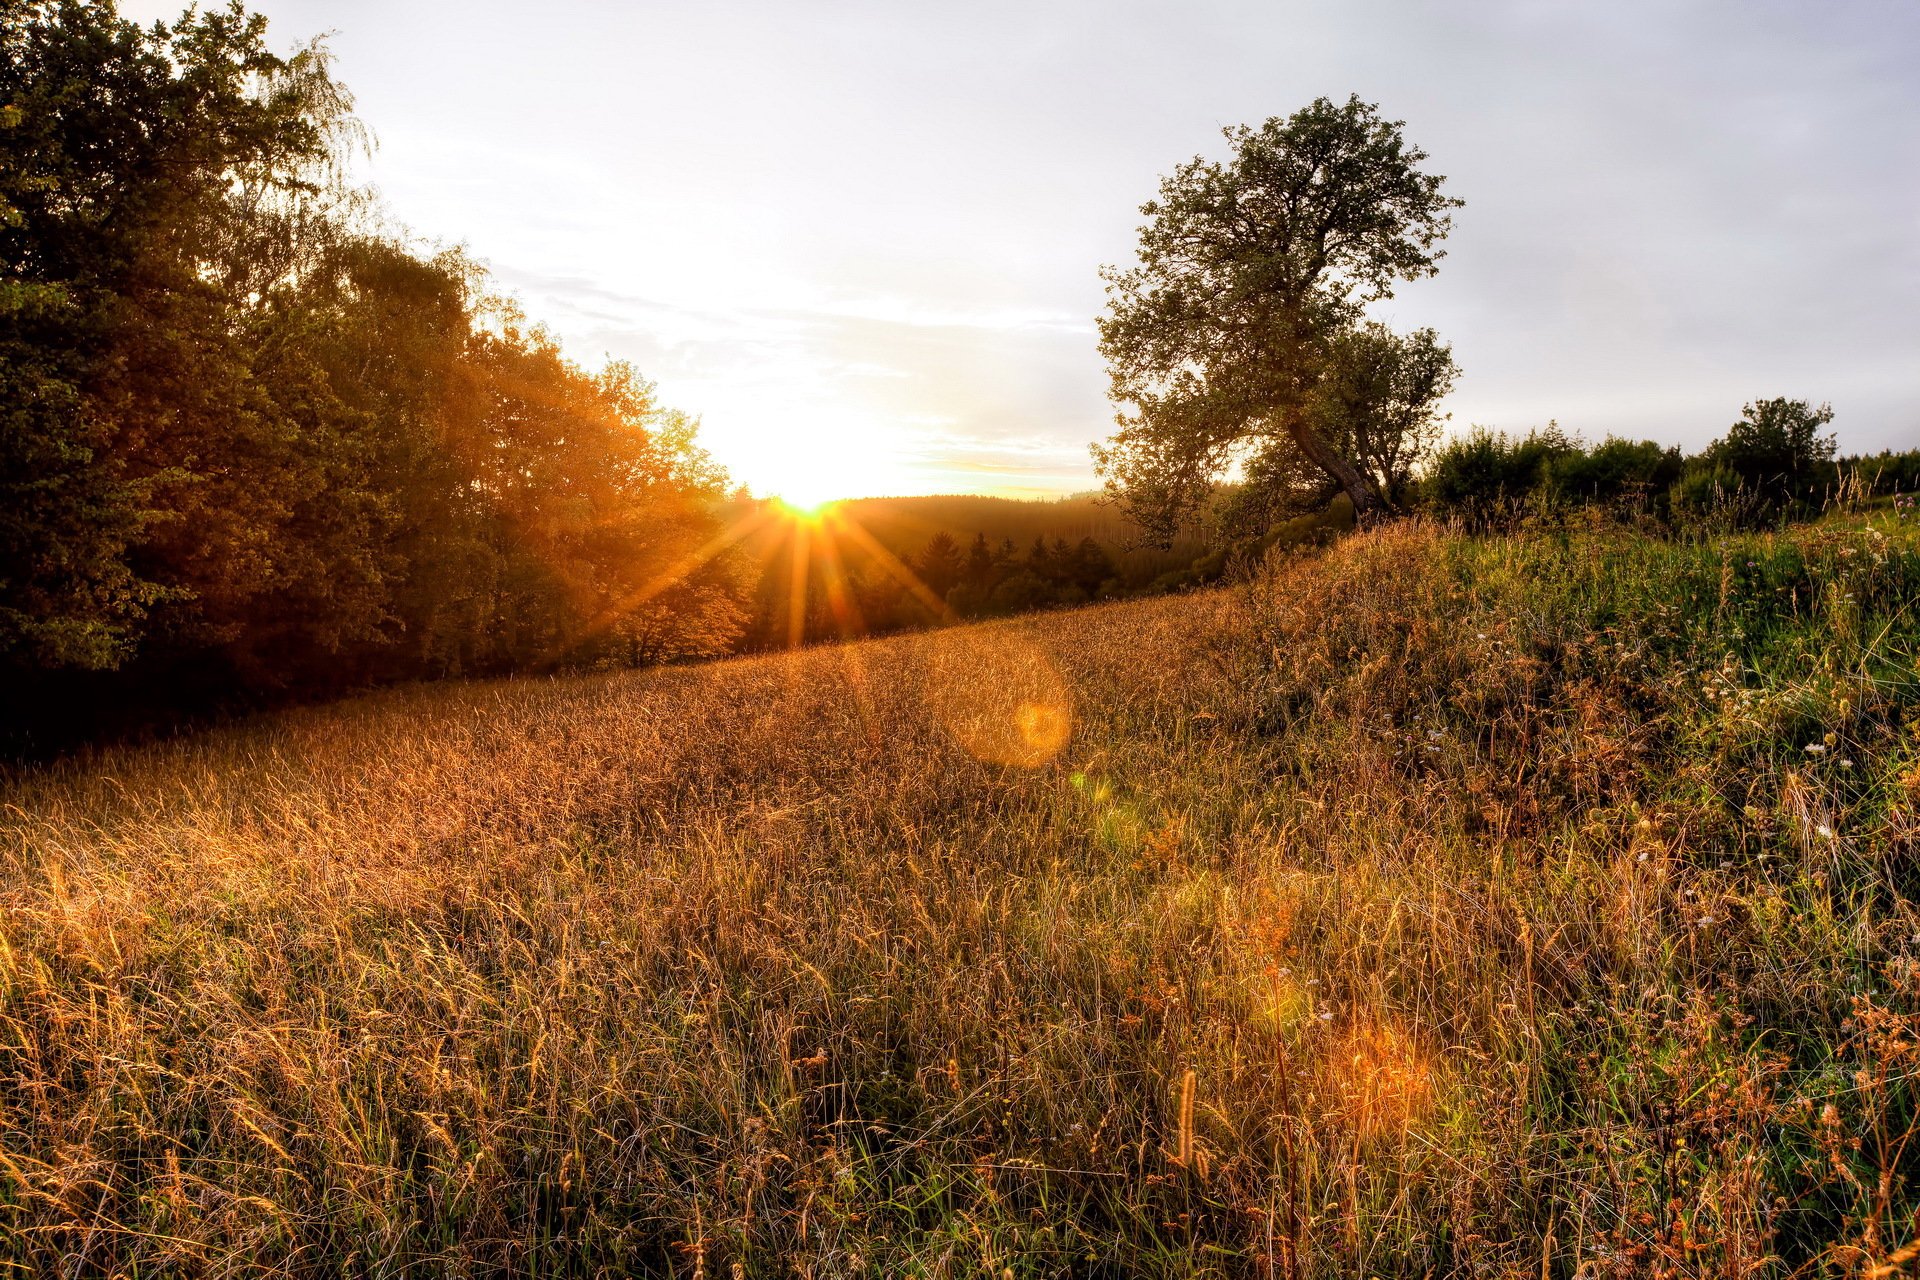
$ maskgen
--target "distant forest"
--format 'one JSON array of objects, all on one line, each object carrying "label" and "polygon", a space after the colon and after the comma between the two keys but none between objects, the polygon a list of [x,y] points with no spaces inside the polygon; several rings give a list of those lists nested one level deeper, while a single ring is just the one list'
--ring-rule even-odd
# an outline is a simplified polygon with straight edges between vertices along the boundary
[{"label": "distant forest", "polygon": [[763,532],[742,542],[757,570],[757,585],[742,647],[760,649],[931,625],[943,620],[980,618],[1160,591],[1210,549],[1207,529],[1197,521],[1164,547],[1148,545],[1143,531],[1114,504],[1097,494],[1036,501],[965,495],[853,499],[828,506],[814,528],[796,532],[791,521],[770,520]]}]

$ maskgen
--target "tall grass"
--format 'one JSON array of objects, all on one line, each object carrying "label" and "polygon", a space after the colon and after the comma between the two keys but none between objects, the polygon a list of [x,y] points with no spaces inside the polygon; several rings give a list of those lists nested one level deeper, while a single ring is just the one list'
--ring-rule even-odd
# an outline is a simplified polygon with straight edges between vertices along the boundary
[{"label": "tall grass", "polygon": [[1232,590],[645,675],[405,690],[19,775],[0,798],[0,1260],[26,1273],[898,1275],[1895,1275],[1915,1265],[1920,919],[1912,901],[1920,783],[1920,537],[1885,519],[1688,544],[1606,532],[1471,539],[1400,527],[1269,567]]}]

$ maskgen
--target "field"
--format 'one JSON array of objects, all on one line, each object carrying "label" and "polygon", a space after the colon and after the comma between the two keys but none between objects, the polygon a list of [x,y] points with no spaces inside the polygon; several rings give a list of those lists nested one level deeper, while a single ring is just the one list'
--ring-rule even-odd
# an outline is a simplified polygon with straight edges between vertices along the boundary
[{"label": "field", "polygon": [[1882,517],[1687,543],[1598,528],[1477,539],[1403,525],[1270,566],[1232,589],[619,677],[412,688],[20,773],[0,786],[0,1259],[22,1275],[399,1274],[1540,1276],[1892,1276],[1919,1271],[1920,914],[1912,900],[1920,825],[1920,535]]}]

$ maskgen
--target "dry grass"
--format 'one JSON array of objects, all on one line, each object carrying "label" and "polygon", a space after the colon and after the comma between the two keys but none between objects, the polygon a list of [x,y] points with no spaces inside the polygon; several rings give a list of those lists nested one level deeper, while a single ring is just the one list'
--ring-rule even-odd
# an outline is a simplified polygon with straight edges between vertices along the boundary
[{"label": "dry grass", "polygon": [[0,797],[0,1264],[44,1274],[369,1273],[1712,1276],[1905,1273],[1914,1267],[1920,920],[1911,903],[1920,772],[1914,729],[1920,550],[1906,527],[1855,525],[1691,547],[1605,533],[1470,541],[1412,528],[1355,538],[1321,559],[1277,564],[1240,589],[623,678],[411,689],[23,775]]}]

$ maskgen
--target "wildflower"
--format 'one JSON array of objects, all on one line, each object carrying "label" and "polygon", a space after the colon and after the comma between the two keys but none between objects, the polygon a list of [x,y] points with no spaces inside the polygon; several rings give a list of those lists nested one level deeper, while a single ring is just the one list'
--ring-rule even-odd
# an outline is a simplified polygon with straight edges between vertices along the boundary
[{"label": "wildflower", "polygon": [[1849,758],[1843,757],[1837,760],[1838,766],[1843,770],[1853,768],[1853,761]]},{"label": "wildflower", "polygon": [[1823,755],[1828,750],[1825,745],[1818,743],[1810,743],[1805,746],[1804,750],[1807,754],[1815,756]]},{"label": "wildflower", "polygon": [[1830,840],[1834,839],[1835,834],[1832,828],[1825,824],[1820,824],[1815,828],[1815,832],[1820,838]]},{"label": "wildflower", "polygon": [[1318,1015],[1319,1019],[1323,1022],[1330,1022],[1333,1017],[1332,1011],[1323,1012]]}]

